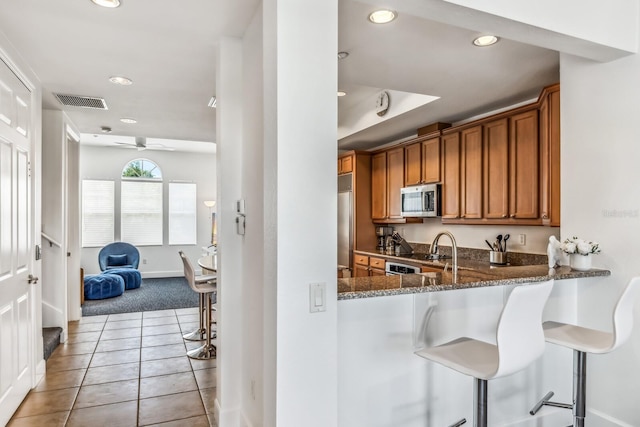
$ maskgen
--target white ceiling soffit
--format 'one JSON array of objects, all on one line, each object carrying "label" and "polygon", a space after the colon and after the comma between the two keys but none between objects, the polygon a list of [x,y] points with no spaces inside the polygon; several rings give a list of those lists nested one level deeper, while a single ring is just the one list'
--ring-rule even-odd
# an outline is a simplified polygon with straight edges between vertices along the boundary
[{"label": "white ceiling soffit", "polygon": [[341,112],[339,117],[338,130],[338,140],[353,135],[365,129],[370,129],[375,132],[375,126],[381,125],[388,120],[393,119],[417,108],[439,99],[439,97],[406,92],[394,90],[387,90],[390,99],[388,111],[382,116],[378,116],[375,109],[377,96],[384,90],[379,88],[359,87],[354,86],[347,92],[347,96],[339,98],[339,103],[343,102],[347,103],[347,98],[354,96],[358,98],[358,102],[347,106],[340,105]]},{"label": "white ceiling soffit", "polygon": [[[156,138],[145,138],[146,149],[152,150],[199,153],[216,153],[216,144],[208,142]],[[107,134],[93,134],[81,133],[80,142],[82,146],[104,147],[117,149],[136,148],[136,137]]]}]

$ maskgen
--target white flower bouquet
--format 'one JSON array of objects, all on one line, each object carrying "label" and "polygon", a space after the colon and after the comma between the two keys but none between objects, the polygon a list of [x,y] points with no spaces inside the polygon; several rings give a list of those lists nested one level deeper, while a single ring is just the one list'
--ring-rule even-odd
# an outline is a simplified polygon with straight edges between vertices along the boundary
[{"label": "white flower bouquet", "polygon": [[601,251],[598,243],[584,240],[574,236],[569,239],[565,239],[561,246],[562,251],[568,254],[577,254],[585,256],[592,254],[597,254]]}]

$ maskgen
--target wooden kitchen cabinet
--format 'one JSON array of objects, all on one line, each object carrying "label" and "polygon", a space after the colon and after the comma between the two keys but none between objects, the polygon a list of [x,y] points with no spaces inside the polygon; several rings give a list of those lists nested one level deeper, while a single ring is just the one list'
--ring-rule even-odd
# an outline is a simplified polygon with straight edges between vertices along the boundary
[{"label": "wooden kitchen cabinet", "polygon": [[506,219],[509,215],[509,143],[508,118],[504,118],[487,123],[484,127],[483,138],[484,136],[484,155],[483,170],[484,180],[483,197],[484,201],[483,216],[488,219]]},{"label": "wooden kitchen cabinet", "polygon": [[372,191],[371,189],[372,201],[371,205],[372,209],[371,216],[374,221],[381,221],[387,219],[387,152],[379,152],[381,153],[374,154],[371,159],[371,179]]},{"label": "wooden kitchen cabinet", "polygon": [[422,143],[418,142],[408,145],[404,148],[405,152],[404,173],[404,182],[405,186],[417,185],[422,183]]},{"label": "wooden kitchen cabinet", "polygon": [[454,132],[443,136],[441,145],[442,153],[441,163],[442,173],[442,219],[458,219],[460,216],[460,132]]},{"label": "wooden kitchen cabinet", "polygon": [[440,140],[439,136],[428,136],[417,139],[417,141],[405,146],[404,173],[404,185],[408,186],[431,183],[436,183],[440,181]]},{"label": "wooden kitchen cabinet", "polygon": [[538,109],[533,109],[510,117],[510,139],[509,143],[510,171],[509,218],[514,219],[539,219],[539,154],[538,125]]},{"label": "wooden kitchen cabinet", "polygon": [[354,255],[355,277],[382,276],[386,275],[385,266],[386,261],[382,258],[370,257],[362,255]]},{"label": "wooden kitchen cabinet", "polygon": [[556,84],[545,89],[541,95],[539,112],[540,134],[540,205],[541,217],[544,225],[555,226],[560,226],[560,86]]},{"label": "wooden kitchen cabinet", "polygon": [[460,178],[460,216],[464,219],[477,219],[482,218],[482,181],[483,183],[482,164],[483,160],[482,155],[483,149],[482,126],[475,126],[461,131],[460,135],[461,141],[460,145],[461,149]]},{"label": "wooden kitchen cabinet", "polygon": [[354,155],[345,155],[347,156],[340,157],[338,160],[338,175],[349,173],[353,172]]},{"label": "wooden kitchen cabinet", "polygon": [[437,137],[432,137],[422,142],[422,177],[423,183],[436,183],[440,182],[440,139],[438,135]]},{"label": "wooden kitchen cabinet", "polygon": [[388,218],[392,220],[395,219],[403,219],[401,212],[401,189],[404,185],[404,149],[401,147],[400,147],[387,151],[387,159],[388,201]]},{"label": "wooden kitchen cabinet", "polygon": [[385,223],[403,223],[407,221],[401,216],[401,197],[400,190],[404,185],[404,147],[398,147],[372,155],[372,173],[371,177],[372,187],[372,207],[371,216],[374,222]]}]

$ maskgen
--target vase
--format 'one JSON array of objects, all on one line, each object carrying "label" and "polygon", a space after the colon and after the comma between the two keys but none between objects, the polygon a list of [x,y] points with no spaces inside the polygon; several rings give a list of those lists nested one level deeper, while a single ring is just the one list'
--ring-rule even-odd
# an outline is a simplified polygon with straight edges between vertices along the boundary
[{"label": "vase", "polygon": [[580,271],[586,271],[591,269],[592,260],[590,254],[586,255],[576,254],[570,254],[570,265],[572,269]]}]

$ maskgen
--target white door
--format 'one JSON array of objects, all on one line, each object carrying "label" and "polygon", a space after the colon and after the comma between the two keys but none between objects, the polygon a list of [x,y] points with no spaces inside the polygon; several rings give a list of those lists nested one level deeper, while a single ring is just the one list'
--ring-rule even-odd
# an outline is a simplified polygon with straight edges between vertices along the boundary
[{"label": "white door", "polygon": [[34,336],[32,305],[34,291],[29,283],[29,277],[32,270],[32,234],[30,161],[31,117],[31,94],[27,88],[0,59],[0,425],[4,425],[27,394],[31,386],[33,366]]}]

